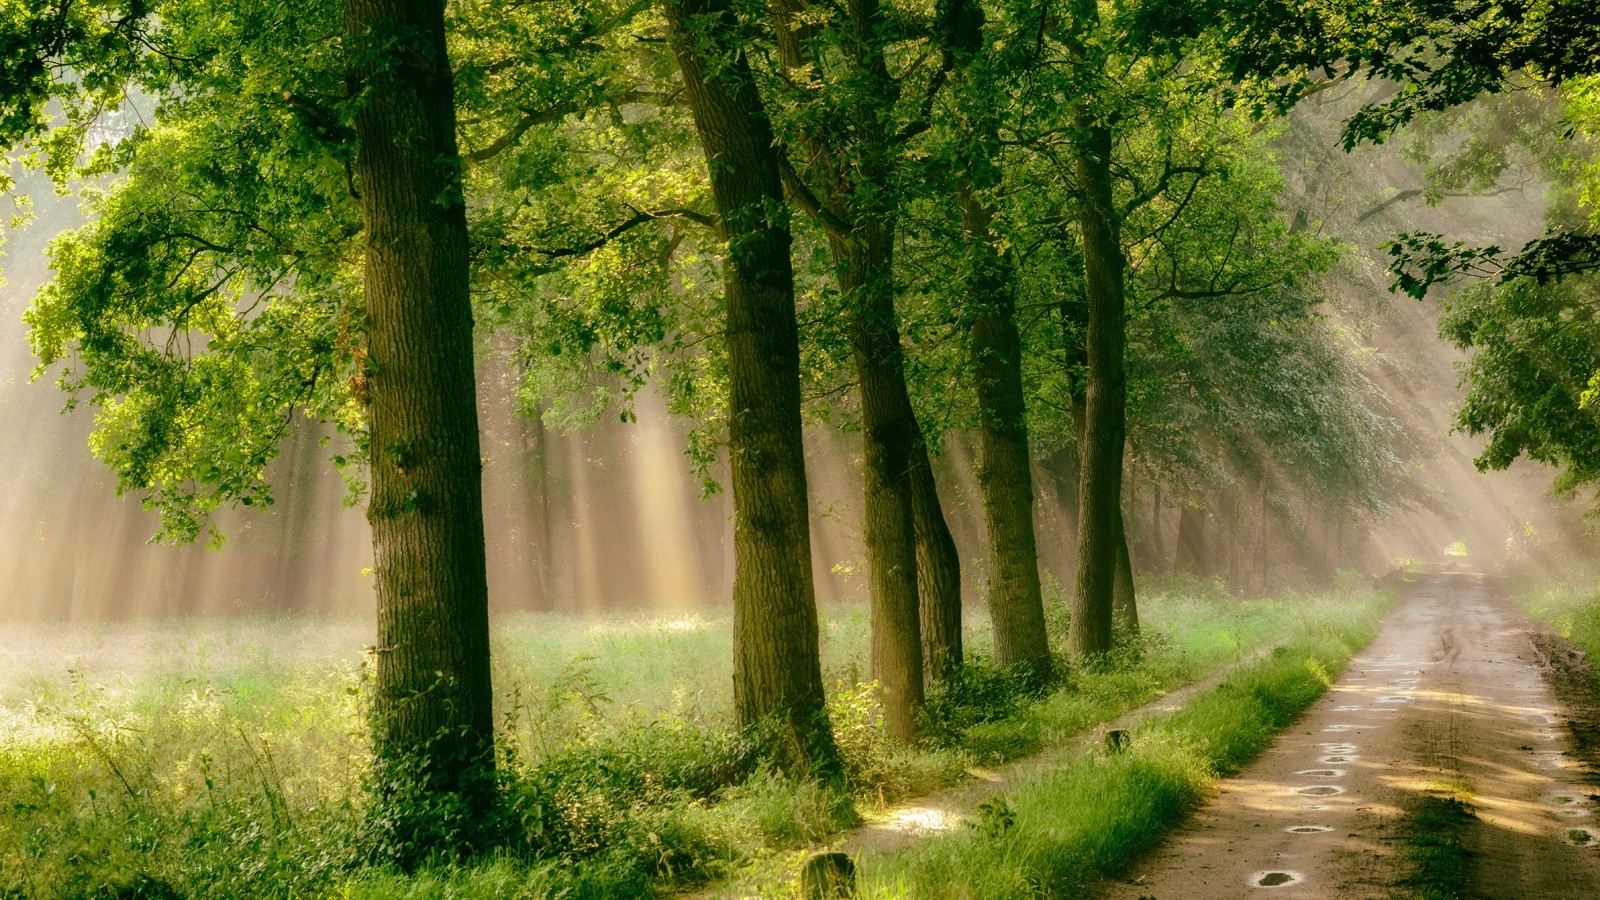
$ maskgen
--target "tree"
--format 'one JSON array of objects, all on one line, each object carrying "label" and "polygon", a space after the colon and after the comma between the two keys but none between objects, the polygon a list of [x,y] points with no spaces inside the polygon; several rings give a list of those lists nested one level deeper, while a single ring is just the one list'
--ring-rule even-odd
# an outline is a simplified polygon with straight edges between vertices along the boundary
[{"label": "tree", "polygon": [[465,204],[455,130],[455,105],[442,5],[428,0],[345,0],[345,23],[352,78],[363,95],[352,121],[358,144],[353,166],[365,229],[363,294],[366,304],[369,467],[372,491],[367,513],[373,532],[379,614],[375,674],[375,742],[381,790],[431,801],[398,829],[397,840],[421,843],[414,852],[427,852],[437,835],[440,798],[458,798],[467,816],[482,815],[492,804],[494,759],[487,592]]},{"label": "tree", "polygon": [[[1315,72],[1337,67],[1347,76],[1367,74],[1394,82],[1397,87],[1365,105],[1345,122],[1343,141],[1346,150],[1365,141],[1380,142],[1425,113],[1454,110],[1480,97],[1520,89],[1531,79],[1568,92],[1572,122],[1552,128],[1541,143],[1566,143],[1581,130],[1596,131],[1594,84],[1600,76],[1600,20],[1584,0],[1514,0],[1510,3],[1413,1],[1395,4],[1354,4],[1359,16],[1304,16],[1274,35],[1267,21],[1281,7],[1254,12],[1225,4],[1221,16],[1236,25],[1237,39],[1228,55],[1235,73],[1282,106]],[[1588,357],[1583,325],[1576,323],[1600,263],[1600,215],[1583,216],[1577,207],[1593,201],[1597,169],[1592,163],[1567,168],[1557,179],[1566,183],[1544,235],[1509,253],[1496,246],[1473,247],[1429,233],[1400,234],[1390,246],[1397,290],[1418,298],[1462,275],[1493,278],[1497,287],[1468,289],[1453,303],[1440,327],[1447,338],[1473,353],[1467,369],[1468,397],[1457,420],[1468,432],[1491,434],[1478,466],[1499,469],[1524,453],[1563,469],[1559,485],[1568,489],[1589,481],[1594,463],[1583,422],[1590,393],[1577,385],[1569,366]],[[1484,187],[1484,134],[1468,138],[1453,162],[1457,174]],[[1452,173],[1434,169],[1432,191],[1448,186]],[[1537,154],[1548,158],[1567,155],[1547,144]],[[1504,169],[1504,155],[1486,171]]]},{"label": "tree", "polygon": [[[374,664],[377,814],[386,851],[403,861],[462,849],[481,837],[494,796],[491,694],[466,226],[442,5],[408,0],[353,0],[344,7],[319,2],[240,8],[219,18],[213,4],[175,1],[151,6],[59,4],[2,43],[35,55],[6,93],[7,143],[34,142],[57,178],[121,173],[107,190],[87,189],[92,221],[56,243],[52,257],[59,274],[28,313],[35,350],[45,365],[73,356],[62,386],[100,408],[95,445],[128,489],[162,510],[166,537],[193,540],[219,506],[271,502],[263,471],[298,406],[340,421],[355,434],[369,464],[379,612]],[[153,122],[97,144],[94,123],[146,96],[155,99]],[[42,104],[59,100],[65,114],[52,122]]]},{"label": "tree", "polygon": [[[1328,76],[1343,80],[1364,75],[1393,82],[1396,89],[1365,105],[1346,121],[1342,141],[1347,150],[1363,142],[1381,142],[1423,113],[1451,109],[1485,94],[1500,93],[1527,76],[1558,86],[1600,75],[1600,24],[1587,0],[1512,0],[1508,2],[1417,0],[1395,3],[1335,0],[1304,5],[1284,2],[1255,3],[1226,0],[1192,0],[1159,29],[1174,35],[1195,34],[1208,27],[1225,38],[1214,41],[1219,57],[1249,103],[1260,109],[1286,110]],[[1397,287],[1418,295],[1435,282],[1488,264],[1509,278],[1525,275],[1548,278],[1591,271],[1600,265],[1600,240],[1591,227],[1554,229],[1509,256],[1498,249],[1446,245],[1436,234],[1403,235],[1392,248],[1399,266]]]},{"label": "tree", "polygon": [[[854,0],[831,32],[812,25],[801,3],[785,0],[773,4],[780,60],[785,76],[798,84],[824,88],[827,105],[798,105],[798,140],[805,149],[807,169],[788,178],[788,193],[823,223],[846,313],[846,328],[860,395],[866,501],[864,531],[869,566],[872,630],[872,674],[884,689],[889,733],[906,740],[918,734],[917,714],[925,697],[918,584],[915,484],[911,472],[926,448],[905,385],[904,355],[895,303],[893,255],[898,208],[893,180],[898,141],[880,107],[898,97],[899,87],[888,71],[884,46],[885,14],[877,0]],[[848,131],[822,127],[831,115],[852,123]],[[925,514],[937,511],[935,503],[920,504]]]},{"label": "tree", "polygon": [[800,414],[799,337],[796,321],[791,246],[779,164],[770,126],[747,57],[732,39],[734,20],[727,0],[669,0],[665,7],[668,32],[705,153],[726,251],[723,270],[727,310],[730,457],[734,505],[735,580],[734,584],[735,710],[740,725],[748,727],[773,719],[779,730],[773,745],[788,767],[827,774],[838,766],[827,719],[818,651],[818,627],[811,567],[807,497]]},{"label": "tree", "polygon": [[1016,321],[1016,262],[994,231],[994,194],[1004,177],[999,164],[1003,105],[998,102],[1005,71],[1022,63],[1013,52],[1003,55],[992,45],[985,47],[984,15],[978,3],[950,2],[944,12],[946,66],[953,70],[958,146],[953,200],[960,213],[966,280],[965,316],[970,322],[968,347],[979,416],[978,476],[988,534],[989,597],[998,666],[1025,669],[1041,680],[1048,677],[1052,666],[1045,624],[1033,517],[1034,491],[1022,372],[1022,345]]},{"label": "tree", "polygon": [[[1543,250],[1524,249],[1507,260],[1491,248],[1445,247],[1438,236],[1402,236],[1394,250],[1402,262],[1395,286],[1418,297],[1445,284],[1455,287],[1445,299],[1439,334],[1468,355],[1461,372],[1467,392],[1455,419],[1459,429],[1489,437],[1475,462],[1481,470],[1505,469],[1522,455],[1557,469],[1556,491],[1571,494],[1591,490],[1600,476],[1600,438],[1592,408],[1600,386],[1600,331],[1595,328],[1594,311],[1600,307],[1600,277],[1579,245],[1565,243],[1560,236],[1579,236],[1600,224],[1593,202],[1600,179],[1600,159],[1588,141],[1563,138],[1565,128],[1584,138],[1600,131],[1599,76],[1570,81],[1560,93],[1531,87],[1516,93],[1484,99],[1419,121],[1410,136],[1426,151],[1463,129],[1470,136],[1428,173],[1429,192],[1461,186],[1469,190],[1500,182],[1508,167],[1517,166],[1543,174],[1552,182]],[[1425,254],[1446,265],[1450,272],[1426,272]]]}]

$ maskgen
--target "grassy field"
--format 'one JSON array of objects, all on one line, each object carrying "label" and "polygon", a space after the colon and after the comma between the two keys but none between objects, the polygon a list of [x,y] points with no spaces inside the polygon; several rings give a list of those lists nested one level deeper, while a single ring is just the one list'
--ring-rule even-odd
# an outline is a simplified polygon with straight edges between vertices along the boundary
[{"label": "grassy field", "polygon": [[[968,645],[977,660],[961,697],[935,696],[924,746],[900,748],[885,740],[867,676],[867,614],[858,606],[825,607],[823,650],[834,721],[851,780],[848,794],[786,780],[765,770],[730,727],[730,626],[725,614],[693,617],[514,615],[496,621],[494,648],[504,796],[503,849],[467,863],[444,861],[402,874],[373,859],[368,838],[365,646],[372,641],[369,623],[290,620],[184,621],[56,629],[0,627],[0,897],[448,897],[641,896],[691,885],[810,844],[857,820],[858,811],[953,782],[972,764],[1017,757],[1107,719],[1262,647],[1324,639],[1355,621],[1374,622],[1385,599],[1357,588],[1275,601],[1235,600],[1204,584],[1146,596],[1144,653],[1093,672],[1073,672],[1056,692],[1035,701],[980,664],[989,645],[985,611],[969,609]],[[1213,714],[1249,731],[1261,724],[1226,711]],[[1052,602],[1052,627],[1064,633],[1065,605]],[[1030,822],[1031,806],[1018,799],[1017,822]],[[1111,842],[1112,856],[1137,844]]]}]

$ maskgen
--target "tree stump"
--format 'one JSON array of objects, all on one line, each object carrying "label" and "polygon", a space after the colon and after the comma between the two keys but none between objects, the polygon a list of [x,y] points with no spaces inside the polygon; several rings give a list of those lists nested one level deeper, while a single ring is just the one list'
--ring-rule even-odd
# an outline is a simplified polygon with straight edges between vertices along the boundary
[{"label": "tree stump", "polygon": [[805,859],[800,872],[800,896],[806,900],[837,900],[854,896],[856,884],[855,863],[849,855],[838,851],[820,851]]}]

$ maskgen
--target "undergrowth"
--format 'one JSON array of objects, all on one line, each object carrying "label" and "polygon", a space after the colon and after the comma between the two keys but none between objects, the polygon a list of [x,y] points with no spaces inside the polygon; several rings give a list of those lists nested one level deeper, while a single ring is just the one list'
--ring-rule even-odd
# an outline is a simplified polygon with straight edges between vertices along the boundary
[{"label": "undergrowth", "polygon": [[1515,598],[1526,614],[1550,624],[1565,638],[1578,646],[1592,659],[1600,659],[1600,587],[1593,578],[1579,583],[1559,584],[1523,593]]},{"label": "undergrowth", "polygon": [[[1095,725],[1287,635],[1307,635],[1377,603],[1372,594],[1351,593],[1273,601],[1239,601],[1200,591],[1201,596],[1155,595],[1144,600],[1147,638],[1111,665],[1075,672],[1045,695],[987,665],[988,637],[982,610],[969,612],[970,665],[927,706],[927,742],[913,749],[888,740],[867,671],[867,611],[854,605],[824,608],[823,644],[832,719],[848,777],[847,790],[774,774],[731,725],[729,624],[726,618],[511,616],[495,632],[500,802],[496,848],[468,862],[441,860],[404,872],[375,860],[371,850],[370,741],[363,723],[369,690],[364,665],[351,659],[360,629],[283,620],[224,624],[167,623],[73,636],[69,673],[38,632],[0,637],[0,898],[325,897],[636,897],[701,883],[757,861],[784,860],[859,820],[859,812],[954,782],[971,766],[1017,758]],[[1248,732],[1277,718],[1243,720],[1231,707],[1193,725],[1203,737],[1145,736],[1131,754],[1098,762],[1103,770],[1059,786],[1055,804],[1080,810],[1101,805],[1106,791],[1156,789],[1254,752]],[[1098,837],[1074,851],[1104,868],[1138,842],[1144,812],[1101,825],[1063,813],[1050,827],[1087,829]],[[989,823],[996,847],[1036,831],[1045,800],[1018,796]],[[1268,685],[1263,673],[1224,692],[1299,701],[1314,692],[1301,676]],[[1159,801],[1176,810],[1199,796],[1192,785]],[[1033,857],[1006,857],[1002,867],[1034,872]],[[1065,604],[1055,598],[1051,616],[1060,624]],[[1039,836],[1027,852],[1051,855]]]},{"label": "undergrowth", "polygon": [[987,804],[975,822],[896,853],[862,859],[863,897],[1035,898],[1083,896],[1097,880],[1115,875],[1207,796],[1217,778],[1236,771],[1260,753],[1275,734],[1322,694],[1354,652],[1370,640],[1386,601],[1373,597],[1350,602],[1343,617],[1303,620],[1288,633],[1290,643],[1232,673],[1222,685],[1195,698],[1173,714],[1138,727],[1124,752],[1097,751],[1018,785]]}]

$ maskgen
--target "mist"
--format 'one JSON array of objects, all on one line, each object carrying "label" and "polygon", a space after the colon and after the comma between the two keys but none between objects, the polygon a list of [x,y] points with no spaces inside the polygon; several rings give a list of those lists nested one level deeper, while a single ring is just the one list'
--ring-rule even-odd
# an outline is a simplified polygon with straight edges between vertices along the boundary
[{"label": "mist", "polygon": [[[1138,575],[1184,569],[1250,590],[1315,582],[1342,568],[1377,575],[1405,559],[1432,559],[1459,541],[1478,566],[1542,573],[1594,549],[1577,503],[1549,496],[1550,472],[1522,462],[1506,472],[1480,473],[1471,464],[1480,444],[1450,429],[1462,393],[1455,370],[1459,355],[1435,335],[1438,301],[1419,302],[1388,294],[1381,244],[1402,229],[1446,231],[1472,242],[1516,245],[1542,231],[1543,186],[1445,200],[1432,208],[1417,200],[1373,205],[1422,183],[1415,167],[1384,146],[1347,154],[1332,150],[1338,111],[1310,108],[1295,116],[1300,138],[1285,149],[1291,202],[1322,195],[1324,231],[1358,248],[1329,281],[1340,310],[1362,310],[1371,350],[1364,374],[1388,396],[1418,499],[1378,522],[1340,524],[1342,512],[1304,504],[1263,510],[1245,498],[1232,511],[1184,510],[1156,486],[1132,477],[1123,502]],[[0,334],[0,465],[7,483],[0,497],[1,620],[74,623],[172,616],[218,617],[272,613],[357,618],[372,615],[371,546],[360,504],[348,505],[345,486],[329,460],[343,439],[302,418],[268,470],[277,501],[271,508],[224,511],[217,521],[227,540],[222,550],[151,543],[158,519],[133,497],[116,497],[114,476],[87,450],[93,410],[68,409],[51,372],[35,380],[22,315],[32,294],[49,279],[49,238],[79,221],[72,199],[54,196],[36,176],[24,176],[19,186],[35,200],[33,223],[6,233]],[[669,417],[661,392],[651,385],[639,393],[633,422],[612,415],[577,433],[563,433],[518,413],[514,369],[505,357],[486,351],[478,366],[491,608],[498,610],[693,612],[726,604],[732,580],[731,506],[725,491],[707,495],[684,454],[688,424]],[[806,436],[815,574],[820,600],[864,600],[859,435],[818,424]],[[983,596],[985,539],[969,439],[952,433],[934,467],[958,548],[968,600]],[[1074,563],[1076,474],[1035,459],[1036,525],[1046,582],[1070,586]],[[1183,561],[1180,541],[1199,540],[1200,560]]]}]

